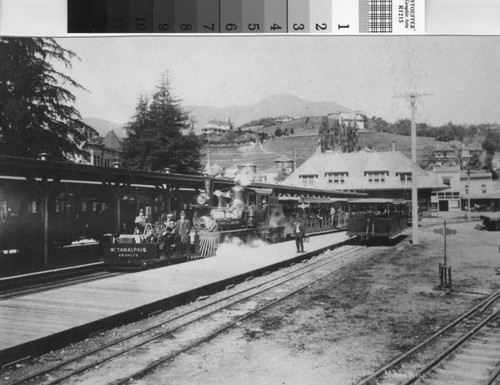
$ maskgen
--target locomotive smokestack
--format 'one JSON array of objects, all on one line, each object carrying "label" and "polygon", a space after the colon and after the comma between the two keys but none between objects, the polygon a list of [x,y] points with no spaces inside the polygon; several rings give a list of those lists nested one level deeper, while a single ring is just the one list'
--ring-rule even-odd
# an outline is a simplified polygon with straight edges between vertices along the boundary
[{"label": "locomotive smokestack", "polygon": [[231,189],[233,193],[233,204],[235,205],[239,204],[242,205],[244,204],[244,188],[238,185],[236,185]]},{"label": "locomotive smokestack", "polygon": [[223,194],[220,190],[216,190],[213,194],[214,195],[217,197],[218,201],[218,209],[224,209],[224,192]]},{"label": "locomotive smokestack", "polygon": [[208,196],[211,201],[212,193],[212,186],[211,179],[207,177],[205,177],[204,182],[205,191],[207,198]]}]

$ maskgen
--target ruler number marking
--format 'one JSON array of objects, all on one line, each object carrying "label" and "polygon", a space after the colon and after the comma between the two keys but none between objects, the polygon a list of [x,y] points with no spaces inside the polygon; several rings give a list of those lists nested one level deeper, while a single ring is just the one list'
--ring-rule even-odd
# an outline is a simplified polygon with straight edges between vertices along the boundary
[{"label": "ruler number marking", "polygon": [[260,24],[256,23],[252,23],[248,24],[248,29],[252,31],[259,30],[260,30]]},{"label": "ruler number marking", "polygon": [[147,29],[147,27],[146,23],[147,19],[145,18],[136,18],[135,27],[137,31],[143,31]]}]

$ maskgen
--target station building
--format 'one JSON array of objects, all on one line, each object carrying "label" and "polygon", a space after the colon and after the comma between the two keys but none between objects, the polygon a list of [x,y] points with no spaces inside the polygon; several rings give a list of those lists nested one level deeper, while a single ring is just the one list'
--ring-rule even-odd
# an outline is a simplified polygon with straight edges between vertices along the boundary
[{"label": "station building", "polygon": [[[360,192],[367,193],[369,197],[411,200],[412,177],[411,168],[411,160],[398,150],[388,152],[368,152],[346,153],[331,152],[315,154],[294,171],[283,183],[294,186]],[[423,216],[431,216],[431,199],[432,191],[449,188],[436,175],[419,167],[417,173],[417,180],[419,208]]]}]

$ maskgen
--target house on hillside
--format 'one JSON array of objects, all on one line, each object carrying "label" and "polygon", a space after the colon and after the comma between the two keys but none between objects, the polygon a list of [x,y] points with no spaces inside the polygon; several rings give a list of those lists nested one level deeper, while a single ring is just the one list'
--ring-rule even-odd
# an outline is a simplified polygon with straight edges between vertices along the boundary
[{"label": "house on hillside", "polygon": [[288,175],[292,173],[294,169],[294,161],[285,155],[283,155],[274,161],[275,165],[275,169],[279,172],[280,171],[284,173],[286,175]]},{"label": "house on hillside", "polygon": [[440,166],[447,165],[455,165],[459,163],[457,158],[456,149],[450,146],[436,146],[436,148],[430,152],[429,157],[429,165],[436,165]]},{"label": "house on hillside", "polygon": [[[412,170],[411,160],[402,153],[397,151],[389,152],[339,153],[316,153],[293,172],[283,183],[289,185],[348,191],[365,192],[371,197],[411,200]],[[434,174],[418,168],[418,196],[419,208],[425,216],[431,216],[431,191],[447,188]]]},{"label": "house on hillside", "polygon": [[328,114],[328,119],[332,121],[338,121],[339,124],[346,126],[355,127],[360,130],[364,130],[365,128],[364,120],[362,114],[357,112],[336,112]]},{"label": "house on hillside", "polygon": [[222,135],[227,132],[230,131],[231,127],[230,123],[228,122],[214,120],[210,120],[206,125],[206,126],[202,128],[202,133],[208,134],[206,135],[213,134]]},{"label": "house on hillside", "polygon": [[79,163],[88,164],[97,166],[112,167],[121,160],[122,145],[121,141],[113,130],[110,130],[104,138],[98,136],[93,138],[88,142],[84,144],[83,149],[87,155],[83,157],[78,157],[75,161]]},{"label": "house on hillside", "polygon": [[346,112],[342,113],[340,113],[339,118],[339,123],[346,126],[351,127],[355,127],[360,130],[364,130],[365,129],[363,116],[359,113],[355,112],[352,113]]},{"label": "house on hillside", "polygon": [[471,161],[475,158],[479,159],[483,151],[482,149],[476,146],[469,144],[467,145],[463,145],[462,149],[460,150],[460,154],[459,154],[461,163],[464,167],[465,166]]},{"label": "house on hillside", "polygon": [[274,120],[275,125],[277,125],[289,122],[293,120],[294,120],[294,118],[289,116],[282,116],[275,118],[275,122]]}]

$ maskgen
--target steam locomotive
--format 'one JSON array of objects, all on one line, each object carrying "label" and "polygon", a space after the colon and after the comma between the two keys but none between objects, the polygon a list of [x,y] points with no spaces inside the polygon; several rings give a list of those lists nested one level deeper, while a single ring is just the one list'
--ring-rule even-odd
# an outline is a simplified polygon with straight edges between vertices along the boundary
[{"label": "steam locomotive", "polygon": [[209,237],[205,234],[218,234],[220,243],[229,237],[238,237],[244,239],[255,236],[268,241],[275,242],[282,240],[286,237],[286,219],[283,213],[283,209],[277,197],[271,196],[272,189],[242,187],[238,181],[234,186],[226,191],[216,190],[213,194],[217,201],[215,205],[211,205],[211,198],[208,191],[198,196],[196,210],[193,217],[193,227],[202,236]]}]

